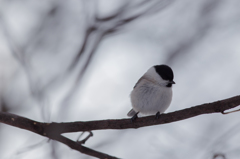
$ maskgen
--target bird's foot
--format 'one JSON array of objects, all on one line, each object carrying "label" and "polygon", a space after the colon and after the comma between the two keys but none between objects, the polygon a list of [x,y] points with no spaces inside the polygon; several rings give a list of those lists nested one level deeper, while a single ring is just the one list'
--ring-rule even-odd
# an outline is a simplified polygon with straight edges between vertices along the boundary
[{"label": "bird's foot", "polygon": [[155,119],[159,119],[160,115],[160,112],[158,111],[155,116]]},{"label": "bird's foot", "polygon": [[140,112],[138,112],[131,118],[131,122],[134,122],[138,117],[138,113]]}]

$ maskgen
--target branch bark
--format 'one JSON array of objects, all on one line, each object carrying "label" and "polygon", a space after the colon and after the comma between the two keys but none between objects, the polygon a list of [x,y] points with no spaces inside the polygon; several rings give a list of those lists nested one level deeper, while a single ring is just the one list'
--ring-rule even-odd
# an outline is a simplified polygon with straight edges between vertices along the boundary
[{"label": "branch bark", "polygon": [[130,119],[103,120],[93,121],[79,122],[51,123],[47,123],[35,121],[27,118],[12,114],[3,112],[0,112],[0,122],[20,128],[24,129],[49,138],[60,142],[82,153],[99,158],[115,159],[117,157],[110,156],[106,154],[99,152],[83,146],[80,144],[65,137],[60,134],[64,133],[84,131],[100,130],[107,129],[120,129],[137,128],[156,125],[165,124],[182,120],[204,114],[217,113],[224,113],[224,111],[234,108],[240,105],[240,95],[233,97],[227,99],[205,104],[200,105],[177,111],[161,115],[159,119],[155,120],[155,116],[151,116],[139,118],[134,122],[132,123]]}]

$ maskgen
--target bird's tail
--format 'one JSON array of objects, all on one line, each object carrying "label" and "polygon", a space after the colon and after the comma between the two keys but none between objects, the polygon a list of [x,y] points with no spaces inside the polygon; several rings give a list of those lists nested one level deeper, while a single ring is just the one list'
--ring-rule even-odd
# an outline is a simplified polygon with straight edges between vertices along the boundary
[{"label": "bird's tail", "polygon": [[127,116],[131,117],[135,115],[137,113],[132,109],[128,112]]}]

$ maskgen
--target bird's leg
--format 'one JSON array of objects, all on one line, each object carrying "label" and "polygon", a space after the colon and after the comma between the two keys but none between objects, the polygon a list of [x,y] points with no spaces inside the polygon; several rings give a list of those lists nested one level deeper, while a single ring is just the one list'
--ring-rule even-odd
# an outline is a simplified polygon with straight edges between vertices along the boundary
[{"label": "bird's leg", "polygon": [[155,116],[155,119],[159,119],[160,115],[160,112],[158,111]]},{"label": "bird's leg", "polygon": [[132,123],[133,122],[138,118],[138,113],[140,112],[135,113],[135,114],[131,119]]}]

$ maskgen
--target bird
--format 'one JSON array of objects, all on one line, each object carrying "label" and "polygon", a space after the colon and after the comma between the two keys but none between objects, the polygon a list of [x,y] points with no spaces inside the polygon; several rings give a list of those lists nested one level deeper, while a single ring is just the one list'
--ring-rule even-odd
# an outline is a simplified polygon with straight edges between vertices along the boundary
[{"label": "bird", "polygon": [[136,120],[138,117],[138,113],[140,113],[146,115],[154,115],[155,113],[155,117],[157,120],[160,116],[160,114],[164,113],[168,107],[169,107],[172,100],[172,85],[177,83],[173,82],[174,75],[172,69],[168,66],[163,64],[161,65],[157,65],[153,66],[147,70],[147,72],[138,80],[130,94],[132,109],[128,112],[127,116],[132,117],[131,120],[132,122]]}]

